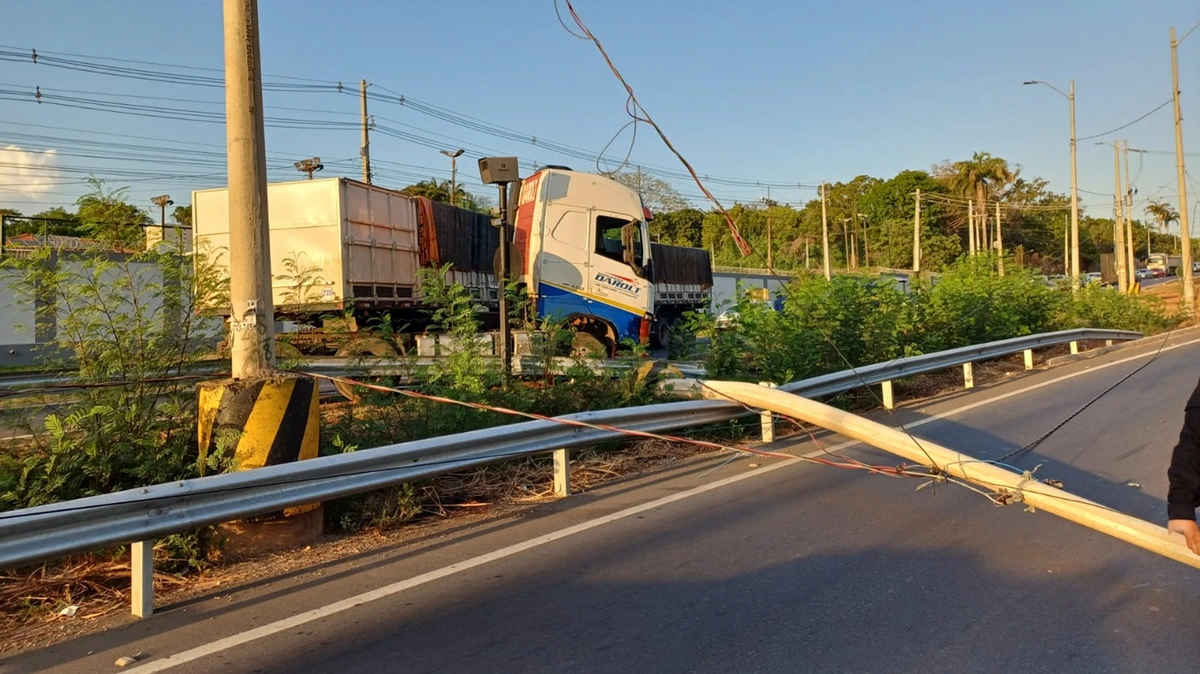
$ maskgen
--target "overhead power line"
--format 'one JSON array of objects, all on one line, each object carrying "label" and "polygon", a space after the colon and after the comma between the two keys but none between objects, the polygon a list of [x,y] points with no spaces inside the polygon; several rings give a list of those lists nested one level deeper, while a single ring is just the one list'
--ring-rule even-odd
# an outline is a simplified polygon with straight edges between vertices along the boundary
[{"label": "overhead power line", "polygon": [[[0,44],[0,60],[73,70],[127,79],[220,89],[224,84],[222,69],[178,64],[51,51],[45,51]],[[368,98],[405,106],[423,115],[482,133],[545,149],[570,157],[591,162],[601,158],[598,153],[494,124],[481,119],[409,97],[377,84],[372,84],[381,92],[368,92]],[[359,97],[358,90],[352,91],[338,81],[288,76],[268,75],[264,77],[264,90],[288,93],[339,93]],[[798,188],[815,190],[818,186],[800,181],[760,180],[701,174],[704,181],[732,186],[779,189]],[[646,173],[673,180],[691,180],[691,174],[645,162],[638,162]],[[282,106],[266,106],[275,109],[286,109],[326,114],[353,115],[357,113],[307,108],[289,108]],[[155,68],[133,68],[114,64],[125,63]],[[196,75],[195,72],[212,72],[213,76]],[[213,101],[205,101],[199,104],[212,105]],[[60,89],[63,93],[80,92]]]},{"label": "overhead power line", "polygon": [[1173,98],[1164,102],[1150,111],[1131,121],[1122,125],[1101,133],[1077,138],[1076,142],[1095,139],[1106,136],[1129,127],[1147,118],[1160,110],[1173,103]]}]

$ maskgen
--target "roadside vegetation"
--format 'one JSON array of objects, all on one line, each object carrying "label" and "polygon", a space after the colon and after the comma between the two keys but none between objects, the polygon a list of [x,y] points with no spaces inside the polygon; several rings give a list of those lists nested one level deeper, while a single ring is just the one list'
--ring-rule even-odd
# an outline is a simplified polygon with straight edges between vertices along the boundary
[{"label": "roadside vegetation", "polygon": [[[786,289],[782,312],[744,293],[734,306],[689,316],[688,330],[710,337],[705,363],[710,377],[785,382],[893,359],[1037,333],[1084,327],[1130,330],[1153,334],[1181,325],[1183,316],[1170,312],[1160,299],[1152,295],[1125,295],[1093,283],[1076,292],[1048,286],[1029,271],[1011,269],[1001,277],[992,258],[966,258],[949,267],[934,286],[922,281],[906,292],[893,282],[864,276],[838,274],[828,281],[821,276],[803,275]],[[721,328],[714,316],[726,310],[737,318]]]}]

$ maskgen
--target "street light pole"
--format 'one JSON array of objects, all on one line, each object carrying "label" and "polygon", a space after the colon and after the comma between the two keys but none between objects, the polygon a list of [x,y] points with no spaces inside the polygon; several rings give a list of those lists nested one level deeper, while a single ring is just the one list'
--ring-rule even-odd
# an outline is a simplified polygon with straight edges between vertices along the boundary
[{"label": "street light pole", "polygon": [[1195,313],[1195,301],[1192,262],[1192,253],[1190,239],[1186,172],[1184,155],[1180,103],[1178,54],[1178,46],[1181,41],[1176,39],[1175,28],[1171,26],[1170,31],[1172,74],[1172,85],[1174,109],[1175,135],[1180,222],[1181,266],[1183,270],[1182,283],[1182,303],[1189,315]]},{"label": "street light pole", "polygon": [[161,196],[152,197],[151,202],[161,208],[160,226],[165,227],[165,210],[167,206],[174,204],[169,195],[159,195]]},{"label": "street light pole", "polygon": [[1075,82],[1071,79],[1070,86],[1069,102],[1070,108],[1070,119],[1071,179],[1071,225],[1072,259],[1071,264],[1072,272],[1072,287],[1077,291],[1080,287],[1080,247],[1078,193],[1077,166],[1077,148],[1075,102]]},{"label": "street light pole", "polygon": [[1069,239],[1070,247],[1070,272],[1072,280],[1072,288],[1077,291],[1080,287],[1080,267],[1078,186],[1077,175],[1077,148],[1075,110],[1075,84],[1073,79],[1070,83],[1069,94],[1044,81],[1032,80],[1023,82],[1024,85],[1042,84],[1068,99],[1069,104],[1070,124],[1071,184],[1071,227]]},{"label": "street light pole", "polygon": [[452,163],[451,189],[450,194],[450,201],[451,205],[457,206],[456,173],[456,159],[464,153],[464,149],[459,149],[454,151],[440,150],[440,153],[450,158]]}]

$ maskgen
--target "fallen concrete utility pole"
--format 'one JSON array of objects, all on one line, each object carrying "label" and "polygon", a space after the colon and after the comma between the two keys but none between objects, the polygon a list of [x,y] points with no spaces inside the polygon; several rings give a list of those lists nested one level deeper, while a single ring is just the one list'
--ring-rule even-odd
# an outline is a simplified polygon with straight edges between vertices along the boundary
[{"label": "fallen concrete utility pole", "polygon": [[805,421],[896,455],[908,461],[933,468],[949,476],[974,483],[1014,501],[1018,501],[1199,569],[1200,557],[1189,550],[1182,536],[1168,532],[1165,528],[1124,514],[995,464],[979,460],[924,439],[915,440],[904,432],[824,404],[776,389],[743,382],[699,381],[703,396],[707,398],[733,401]]}]

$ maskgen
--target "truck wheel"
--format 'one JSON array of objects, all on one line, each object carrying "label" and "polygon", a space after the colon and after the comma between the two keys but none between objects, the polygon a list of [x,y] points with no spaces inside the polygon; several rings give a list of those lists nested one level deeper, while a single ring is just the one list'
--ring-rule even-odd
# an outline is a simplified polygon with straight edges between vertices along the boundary
[{"label": "truck wheel", "polygon": [[665,348],[669,345],[670,329],[673,324],[671,320],[665,316],[656,320],[654,326],[653,337],[651,346],[654,348]]},{"label": "truck wheel", "polygon": [[[342,345],[336,353],[336,357],[349,358],[359,358],[363,356],[394,357],[398,354],[392,345],[381,338],[373,338],[355,339]],[[334,384],[339,393],[348,400],[354,403],[360,402],[361,398],[354,385],[343,381],[335,381]]]},{"label": "truck wheel", "polygon": [[608,358],[611,352],[605,341],[590,333],[584,332],[576,332],[573,339],[571,350],[571,356],[574,358]]}]

